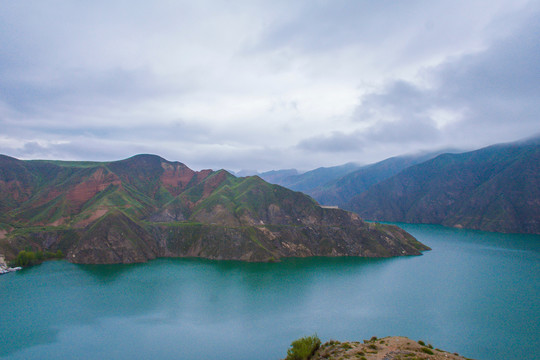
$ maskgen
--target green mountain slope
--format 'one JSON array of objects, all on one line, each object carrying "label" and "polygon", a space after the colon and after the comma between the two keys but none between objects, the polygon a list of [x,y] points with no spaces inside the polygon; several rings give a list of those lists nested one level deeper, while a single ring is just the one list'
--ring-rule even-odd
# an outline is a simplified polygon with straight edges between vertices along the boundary
[{"label": "green mountain slope", "polygon": [[197,172],[178,162],[170,162],[154,155],[138,155],[124,160],[104,163],[94,162],[23,161],[4,156],[0,158],[0,252],[13,259],[20,250],[29,248],[44,251],[62,250],[70,261],[80,263],[125,263],[145,261],[160,256],[197,256],[218,259],[235,259],[253,261],[276,260],[284,256],[393,256],[418,254],[427,248],[401,229],[390,226],[365,223],[355,214],[341,210],[323,209],[310,197],[267,182],[258,177],[237,178],[223,170],[216,171],[208,170]]},{"label": "green mountain slope", "polygon": [[540,141],[538,139],[527,142],[497,145],[471,152],[459,154],[445,154],[423,163],[408,168],[391,178],[379,183],[363,193],[351,199],[346,208],[357,212],[366,219],[393,221],[442,224],[448,226],[462,227],[501,232],[532,233],[540,233]]},{"label": "green mountain slope", "polygon": [[314,198],[320,203],[326,205],[336,205],[342,207],[353,197],[367,190],[373,185],[386,179],[398,173],[402,170],[413,165],[426,161],[440,154],[442,152],[428,153],[417,155],[411,155],[394,157],[372,164],[364,166],[357,170],[347,174],[342,177],[305,192]]}]

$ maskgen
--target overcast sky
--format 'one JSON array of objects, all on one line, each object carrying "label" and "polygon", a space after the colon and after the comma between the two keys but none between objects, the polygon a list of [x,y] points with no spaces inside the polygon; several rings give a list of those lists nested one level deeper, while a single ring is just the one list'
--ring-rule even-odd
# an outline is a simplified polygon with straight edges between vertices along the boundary
[{"label": "overcast sky", "polygon": [[286,168],[308,169],[351,162],[368,163],[404,153],[448,147],[470,149],[540,134],[540,1],[511,0],[427,1],[252,1],[20,1],[0,0],[0,153],[24,159],[117,160],[141,153],[151,153],[182,162],[195,169],[214,168],[268,170]]}]

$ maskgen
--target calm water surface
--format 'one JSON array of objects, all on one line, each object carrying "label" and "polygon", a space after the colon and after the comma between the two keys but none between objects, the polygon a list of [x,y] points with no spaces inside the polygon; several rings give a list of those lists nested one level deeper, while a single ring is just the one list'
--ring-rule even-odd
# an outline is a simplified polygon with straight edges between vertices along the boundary
[{"label": "calm water surface", "polygon": [[289,259],[277,264],[265,264],[193,259],[161,259],[145,264],[105,266],[83,266],[60,261],[47,262],[40,266],[0,277],[0,358],[5,359],[263,359],[283,358],[291,341],[302,336],[317,333],[321,339],[360,340],[373,336],[402,335],[432,343],[437,347],[478,359],[540,359],[540,236],[510,235],[451,229],[435,226],[401,224],[404,228],[433,249],[422,256],[387,259],[331,258]]}]

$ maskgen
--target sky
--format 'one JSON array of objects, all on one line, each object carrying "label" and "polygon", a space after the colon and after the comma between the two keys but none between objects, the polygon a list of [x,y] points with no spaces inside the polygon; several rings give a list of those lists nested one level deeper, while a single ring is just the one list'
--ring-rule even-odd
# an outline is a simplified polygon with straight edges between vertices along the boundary
[{"label": "sky", "polygon": [[446,148],[475,149],[492,144],[517,140],[540,134],[540,1],[513,0],[425,1],[324,1],[312,0],[234,1],[136,1],[66,1],[58,0],[22,1],[0,0],[0,153],[22,159],[99,160],[118,160],[142,153],[157,154],[169,160],[180,161],[194,169],[213,168],[266,170],[292,168],[304,170],[353,162],[365,164],[402,154]]}]

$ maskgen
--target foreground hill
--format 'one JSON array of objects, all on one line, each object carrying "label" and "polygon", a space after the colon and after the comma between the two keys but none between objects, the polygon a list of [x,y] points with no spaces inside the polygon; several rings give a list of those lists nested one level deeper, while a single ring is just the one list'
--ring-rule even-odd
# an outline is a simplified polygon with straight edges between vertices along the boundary
[{"label": "foreground hill", "polygon": [[125,160],[110,162],[23,161],[0,155],[0,252],[13,259],[20,250],[29,249],[54,252],[61,249],[69,261],[80,263],[121,263],[140,262],[163,256],[196,256],[215,259],[235,259],[251,261],[268,261],[290,256],[358,256],[381,257],[418,254],[427,248],[403,230],[393,226],[364,223],[356,214],[340,210],[322,208],[310,197],[264,181],[258,177],[237,178],[223,170],[216,171],[208,170],[197,172],[178,162],[170,162],[154,155],[139,155]]},{"label": "foreground hill", "polygon": [[[311,360],[343,360],[347,359],[364,360],[410,360],[414,359],[433,360],[465,360],[468,359],[456,353],[452,353],[436,348],[429,344],[426,344],[421,340],[417,342],[405,337],[387,337],[379,339],[374,337],[370,340],[365,340],[362,342],[348,342],[330,341],[322,345],[311,355],[305,358]],[[285,360],[294,359],[296,356],[289,356]]]},{"label": "foreground hill", "polygon": [[418,223],[429,223],[499,232],[526,233],[540,233],[540,140],[536,139],[526,142],[496,145],[475,151],[459,154],[444,154],[423,163],[407,168],[396,175],[373,186],[363,193],[352,198],[345,208],[355,211],[366,219]]}]

